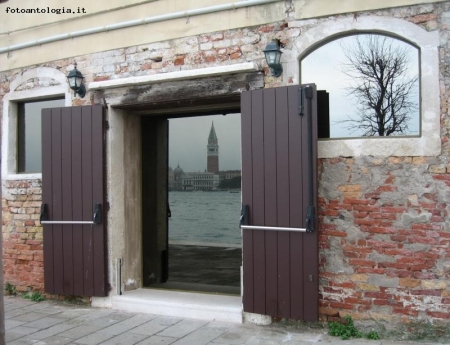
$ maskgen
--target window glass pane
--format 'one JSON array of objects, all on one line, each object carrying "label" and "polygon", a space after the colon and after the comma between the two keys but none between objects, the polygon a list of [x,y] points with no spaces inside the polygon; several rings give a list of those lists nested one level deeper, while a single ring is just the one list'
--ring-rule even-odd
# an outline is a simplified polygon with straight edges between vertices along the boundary
[{"label": "window glass pane", "polygon": [[321,135],[319,130],[319,137],[341,138],[346,137],[379,136],[420,135],[419,58],[419,50],[413,46],[400,40],[383,35],[365,34],[361,34],[339,38],[326,44],[313,51],[301,61],[301,83],[315,83],[318,90],[327,90],[329,97],[329,104],[322,105],[322,109],[329,109],[329,114],[319,114],[319,123],[322,116],[322,123],[329,124],[329,132],[321,131],[327,135]]},{"label": "window glass pane", "polygon": [[65,102],[63,98],[56,100],[50,100],[33,102],[21,103],[19,105],[18,128],[18,172],[25,173],[38,173],[42,171],[41,152],[41,110],[45,108],[64,107]]}]

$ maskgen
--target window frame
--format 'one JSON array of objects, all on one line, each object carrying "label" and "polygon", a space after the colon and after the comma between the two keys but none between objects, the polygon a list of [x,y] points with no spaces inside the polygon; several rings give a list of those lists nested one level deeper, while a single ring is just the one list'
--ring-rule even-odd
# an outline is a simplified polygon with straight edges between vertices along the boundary
[{"label": "window frame", "polygon": [[[52,68],[40,68],[28,71],[11,82],[10,87],[11,91],[3,96],[2,143],[2,180],[18,180],[41,179],[43,173],[18,173],[18,119],[19,103],[24,103],[32,101],[49,100],[57,98],[64,98],[64,106],[68,107],[72,106],[72,95],[68,90],[67,82],[64,74]],[[33,78],[49,78],[59,81],[59,85],[44,87],[21,91],[14,90],[28,80]]]},{"label": "window frame", "polygon": [[[302,71],[303,67],[302,67],[304,60],[319,49],[331,43],[344,38],[366,35],[376,35],[382,37],[386,37],[390,39],[399,41],[410,46],[415,49],[415,53],[417,58],[418,80],[417,98],[418,102],[418,123],[416,122],[418,126],[418,134],[396,134],[389,136],[384,136],[384,138],[417,138],[421,137],[422,133],[421,116],[422,118],[421,103],[421,91],[420,84],[421,86],[420,57],[420,48],[410,42],[398,37],[391,35],[383,34],[372,32],[358,31],[360,32],[336,36],[329,40],[327,40],[320,45],[316,45],[303,54],[302,55],[299,61],[300,69],[299,75],[302,84],[308,83],[308,80],[303,81]],[[365,136],[361,135],[357,136],[350,136],[330,137],[319,137],[319,140],[341,140],[362,139],[379,138],[381,137],[376,135],[370,136]],[[329,113],[329,132],[330,134],[333,119],[331,113]],[[324,89],[329,94],[329,90]]]},{"label": "window frame", "polygon": [[[300,61],[316,48],[339,37],[363,33],[371,33],[389,36],[405,41],[419,49],[420,92],[420,121],[421,137],[405,136],[358,138],[321,139],[318,143],[318,158],[333,158],[343,156],[351,157],[362,156],[436,156],[441,153],[440,122],[439,56],[439,47],[440,43],[438,31],[427,31],[412,23],[401,19],[394,18],[367,16],[361,16],[356,20],[352,17],[334,20],[326,20],[320,24],[304,32],[294,43],[291,54],[285,54],[288,58],[286,71],[296,71],[297,78],[292,78],[294,83],[300,83]],[[284,78],[289,78],[288,74],[284,72]]]}]

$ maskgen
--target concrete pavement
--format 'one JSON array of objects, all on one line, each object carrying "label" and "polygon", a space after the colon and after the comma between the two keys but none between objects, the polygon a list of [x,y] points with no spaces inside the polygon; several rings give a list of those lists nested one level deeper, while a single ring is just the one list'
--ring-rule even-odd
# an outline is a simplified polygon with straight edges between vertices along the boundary
[{"label": "concrete pavement", "polygon": [[432,343],[357,339],[344,341],[327,335],[324,329],[315,329],[301,330],[278,325],[264,326],[259,326],[251,324],[240,324],[163,316],[149,314],[124,312],[110,309],[96,308],[52,301],[34,302],[19,297],[5,296],[6,337],[7,343],[13,345],[26,344],[79,344],[92,345],[96,344],[113,345],[149,344],[200,345],[206,344],[263,345],[281,344],[292,345],[331,344],[340,345],[364,344],[379,345],[423,345]]}]

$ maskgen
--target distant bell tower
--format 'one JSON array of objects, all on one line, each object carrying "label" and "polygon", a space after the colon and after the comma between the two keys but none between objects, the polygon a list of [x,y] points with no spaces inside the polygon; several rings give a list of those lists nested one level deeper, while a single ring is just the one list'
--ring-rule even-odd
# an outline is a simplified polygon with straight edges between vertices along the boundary
[{"label": "distant bell tower", "polygon": [[212,124],[208,139],[207,152],[207,172],[218,173],[219,171],[219,148],[218,141],[214,127],[214,126],[213,122]]}]

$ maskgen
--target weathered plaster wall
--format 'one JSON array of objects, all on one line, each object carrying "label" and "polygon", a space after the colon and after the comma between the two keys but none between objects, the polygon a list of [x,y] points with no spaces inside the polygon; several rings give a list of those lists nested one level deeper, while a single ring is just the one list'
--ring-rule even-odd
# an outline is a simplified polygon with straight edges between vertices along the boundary
[{"label": "weathered plaster wall", "polygon": [[[319,169],[320,216],[319,221],[321,271],[321,320],[329,320],[349,314],[359,320],[378,321],[386,326],[417,321],[448,324],[450,317],[450,225],[449,221],[450,153],[450,119],[447,99],[450,91],[448,72],[450,64],[450,2],[440,3],[339,15],[317,19],[299,20],[292,18],[266,25],[230,30],[106,51],[77,57],[78,66],[85,76],[87,82],[100,81],[247,62],[253,62],[266,73],[265,87],[274,87],[298,82],[298,72],[294,64],[287,66],[285,74],[278,79],[268,76],[262,50],[271,38],[276,37],[284,41],[287,50],[291,50],[299,39],[315,27],[341,19],[359,20],[364,17],[382,17],[402,19],[427,31],[436,31],[440,42],[438,67],[439,89],[439,108],[434,116],[439,116],[439,137],[440,151],[430,156],[384,154],[348,156],[337,153],[335,157],[321,158]],[[124,145],[122,127],[125,126],[122,110],[110,111],[110,127],[118,126],[119,130],[110,135],[109,150],[119,150],[121,155],[108,158],[110,177],[109,200],[111,205],[110,226],[126,228],[124,221],[120,218],[124,208],[123,180],[120,175],[124,169],[111,170],[123,161]],[[26,210],[16,210],[15,202],[27,200],[10,191],[18,188],[6,181],[4,185],[4,199],[3,203],[5,240],[33,233],[35,225],[22,224],[15,215],[26,214]],[[0,97],[9,92],[11,79],[37,65],[8,71],[0,74]],[[125,233],[111,235],[114,242],[109,244],[111,259],[125,251],[120,241],[125,238]],[[5,281],[13,281],[21,287],[31,285],[40,290],[39,285],[25,277],[19,279],[5,266]],[[45,65],[65,72],[72,68],[73,58],[49,62]],[[15,253],[4,253],[11,256],[9,265],[18,264],[27,269],[31,268],[32,257],[25,263]],[[94,99],[92,90],[83,100],[75,99],[72,104],[88,104]],[[29,181],[18,181],[14,183],[32,183]],[[117,212],[116,217],[111,219],[112,212]]]}]

